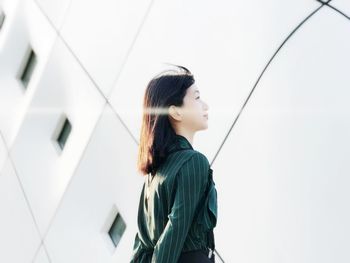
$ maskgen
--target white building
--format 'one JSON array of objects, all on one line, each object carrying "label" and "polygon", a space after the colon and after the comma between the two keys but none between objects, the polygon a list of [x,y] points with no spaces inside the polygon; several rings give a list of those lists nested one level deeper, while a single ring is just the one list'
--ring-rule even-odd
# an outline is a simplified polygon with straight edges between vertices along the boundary
[{"label": "white building", "polygon": [[[149,80],[168,63],[182,64],[193,72],[202,97],[209,105],[209,128],[195,137],[195,148],[205,154],[211,162],[218,193],[218,221],[215,230],[216,262],[283,263],[289,262],[308,263],[350,262],[350,212],[349,208],[350,192],[350,103],[350,2],[345,0],[322,1],[310,0],[223,1],[193,0],[188,1],[58,0],[0,0],[0,263],[96,263],[129,262],[137,224],[137,207],[143,179],[136,171],[136,155],[141,122],[143,93]],[[109,234],[111,225],[117,221],[117,231]]]}]

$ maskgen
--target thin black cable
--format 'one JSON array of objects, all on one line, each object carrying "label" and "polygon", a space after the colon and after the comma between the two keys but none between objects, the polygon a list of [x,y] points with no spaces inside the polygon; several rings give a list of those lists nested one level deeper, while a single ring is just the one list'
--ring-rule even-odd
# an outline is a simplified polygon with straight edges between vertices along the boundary
[{"label": "thin black cable", "polygon": [[[252,89],[244,103],[240,110],[238,114],[226,135],[220,146],[211,162],[211,166],[213,164],[216,158],[232,130],[240,115],[248,101],[250,97],[266,70],[280,50],[284,45],[297,30],[309,19],[323,7],[323,6],[327,4],[322,2],[321,3],[323,4],[312,12],[303,20],[298,25],[287,37],[278,48],[266,65],[262,72],[259,76]],[[329,0],[327,3],[330,2]]]}]

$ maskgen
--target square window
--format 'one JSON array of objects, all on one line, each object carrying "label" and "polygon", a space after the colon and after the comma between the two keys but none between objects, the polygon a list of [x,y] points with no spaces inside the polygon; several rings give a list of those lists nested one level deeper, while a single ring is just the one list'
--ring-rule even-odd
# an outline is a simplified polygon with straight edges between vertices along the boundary
[{"label": "square window", "polygon": [[67,118],[65,120],[62,128],[57,139],[57,141],[61,149],[63,149],[68,138],[72,128],[71,124]]},{"label": "square window", "polygon": [[30,47],[27,57],[24,62],[24,66],[21,74],[20,75],[20,79],[24,87],[27,87],[29,83],[31,77],[33,73],[35,67],[37,63],[37,58],[35,53]]},{"label": "square window", "polygon": [[0,9],[0,31],[2,27],[5,19],[5,15],[3,11],[3,10]]},{"label": "square window", "polygon": [[119,213],[117,213],[116,217],[108,233],[115,247],[117,247],[118,244],[126,228],[126,225],[123,219]]}]

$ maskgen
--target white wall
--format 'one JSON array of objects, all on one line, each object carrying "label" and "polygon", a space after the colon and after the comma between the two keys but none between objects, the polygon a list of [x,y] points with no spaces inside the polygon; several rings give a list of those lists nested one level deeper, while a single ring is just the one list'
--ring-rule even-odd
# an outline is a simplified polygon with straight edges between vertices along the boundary
[{"label": "white wall", "polygon": [[[334,0],[326,4],[315,0],[276,1],[212,1],[202,0],[180,1],[72,0],[0,0],[0,8],[6,15],[0,36],[0,262],[23,263],[129,262],[137,223],[137,207],[143,179],[136,171],[137,145],[140,131],[143,93],[149,80],[164,67],[167,62],[185,66],[193,72],[203,100],[209,104],[209,129],[196,134],[194,147],[205,154],[211,162],[218,193],[218,219],[215,233],[217,262],[318,262],[349,262],[350,230],[349,191],[350,119],[349,92],[350,34],[350,4],[344,0]],[[29,43],[35,51],[38,62],[28,87],[24,90],[16,76]],[[105,230],[118,209],[127,224],[125,233],[115,250]],[[52,139],[63,113],[72,121],[73,128],[63,152],[59,152]]]}]

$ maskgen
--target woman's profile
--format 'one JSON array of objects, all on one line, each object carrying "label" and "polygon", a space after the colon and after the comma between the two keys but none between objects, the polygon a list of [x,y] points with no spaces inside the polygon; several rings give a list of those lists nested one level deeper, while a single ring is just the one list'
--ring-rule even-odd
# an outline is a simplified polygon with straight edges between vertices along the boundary
[{"label": "woman's profile", "polygon": [[212,176],[212,170],[206,156],[192,147],[195,132],[208,128],[208,106],[200,97],[200,93],[192,74],[188,69],[182,66],[175,65],[175,69],[164,71],[154,77],[147,85],[143,102],[143,115],[138,152],[137,170],[146,177],[140,196],[137,221],[138,229],[135,237],[131,262],[150,263],[183,263],[187,262],[196,263],[215,262],[215,257],[213,253],[215,246],[213,229],[216,225],[217,219],[217,194]]}]

